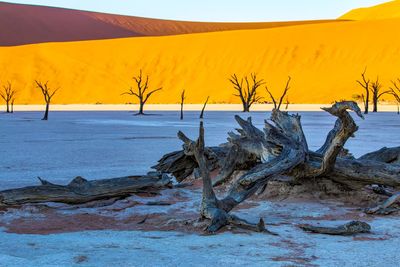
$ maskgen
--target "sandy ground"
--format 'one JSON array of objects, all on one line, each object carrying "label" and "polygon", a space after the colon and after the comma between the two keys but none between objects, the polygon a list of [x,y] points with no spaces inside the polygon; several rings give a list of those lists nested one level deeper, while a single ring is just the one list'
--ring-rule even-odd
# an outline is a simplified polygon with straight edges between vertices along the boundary
[{"label": "sandy ground", "polygon": [[[197,221],[201,194],[199,181],[186,188],[163,190],[158,196],[143,195],[85,205],[78,208],[61,204],[27,205],[17,209],[0,210],[0,266],[108,266],[113,265],[138,266],[212,266],[219,265],[244,266],[397,266],[400,259],[397,245],[400,240],[400,229],[397,216],[375,217],[365,215],[361,209],[373,204],[369,198],[358,198],[356,203],[344,202],[328,195],[324,196],[299,192],[304,198],[298,199],[286,196],[281,192],[277,195],[264,195],[253,198],[239,206],[234,213],[255,223],[262,216],[270,230],[276,232],[279,236],[252,233],[235,229],[227,229],[221,234],[209,236],[202,232],[203,223]],[[0,156],[0,189],[37,184],[35,176],[41,176],[53,182],[66,183],[75,176],[80,175],[92,179],[144,173],[164,154],[180,147],[180,143],[175,136],[178,129],[182,130],[190,136],[196,136],[198,124],[198,112],[187,112],[184,122],[178,119],[178,112],[152,112],[152,116],[138,117],[127,111],[79,112],[59,112],[51,112],[49,122],[40,121],[42,112],[18,112],[12,115],[0,113]],[[393,113],[369,114],[365,121],[356,119],[361,128],[354,139],[350,140],[348,148],[357,156],[385,145],[396,146],[400,137],[400,117]],[[350,237],[335,237],[304,233],[297,226],[302,223],[329,225],[339,225],[350,220],[362,220],[371,224],[373,233]],[[335,120],[323,112],[301,112],[304,129],[312,149],[319,148]],[[233,112],[206,112],[206,144],[215,145],[225,141],[226,132],[234,128]],[[260,127],[268,115],[264,112],[251,112],[254,123]],[[170,205],[148,206],[151,201],[160,201]]]}]

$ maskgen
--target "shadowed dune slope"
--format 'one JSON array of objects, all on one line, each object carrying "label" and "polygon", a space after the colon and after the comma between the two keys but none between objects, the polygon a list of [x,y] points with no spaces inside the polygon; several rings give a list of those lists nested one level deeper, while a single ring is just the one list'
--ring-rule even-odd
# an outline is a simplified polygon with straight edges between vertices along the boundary
[{"label": "shadowed dune slope", "polygon": [[231,30],[242,29],[256,29],[287,26],[302,24],[332,22],[330,21],[311,21],[256,23],[208,23],[177,21],[154,19],[116,15],[74,10],[40,6],[13,4],[4,2],[0,2],[0,46],[9,46],[49,42],[77,41],[88,40],[107,39],[127,37],[148,36],[157,36]]},{"label": "shadowed dune slope", "polygon": [[400,18],[400,0],[392,1],[378,5],[366,8],[361,8],[352,10],[339,18],[339,19],[350,20],[372,20],[387,19]]},{"label": "shadowed dune slope", "polygon": [[[52,43],[0,48],[0,81],[12,80],[19,93],[17,102],[22,104],[42,103],[42,97],[38,89],[33,86],[33,79],[49,80],[51,86],[61,86],[60,90],[54,98],[54,103],[122,103],[133,102],[135,98],[120,94],[133,84],[131,77],[139,72],[140,68],[151,75],[150,88],[163,86],[163,91],[156,93],[149,103],[178,103],[181,90],[185,88],[188,96],[187,103],[202,103],[209,94],[213,103],[239,103],[227,78],[233,73],[241,74],[256,72],[268,81],[269,87],[275,94],[280,93],[284,86],[288,75],[292,75],[293,81],[288,97],[292,103],[327,103],[341,99],[350,99],[353,94],[363,92],[356,82],[364,68],[368,66],[368,74],[373,80],[378,74],[386,87],[391,79],[400,77],[400,35],[393,34],[394,30],[400,27],[400,19],[389,20],[344,22],[287,27],[270,29],[233,31],[156,37],[133,38],[65,43]],[[263,87],[261,93],[267,97]]]}]

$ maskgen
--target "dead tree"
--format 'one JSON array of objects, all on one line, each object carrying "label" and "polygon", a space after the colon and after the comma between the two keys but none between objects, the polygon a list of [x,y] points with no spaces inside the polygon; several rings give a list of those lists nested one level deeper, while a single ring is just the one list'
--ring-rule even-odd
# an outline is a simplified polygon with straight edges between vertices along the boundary
[{"label": "dead tree", "polygon": [[396,101],[397,105],[397,114],[400,114],[399,105],[400,107],[400,79],[395,80],[397,81],[392,81],[392,87],[390,87],[390,94],[393,95]]},{"label": "dead tree", "polygon": [[[253,125],[251,118],[244,120],[236,115],[236,119],[240,127],[237,133],[229,132],[228,143],[218,147],[204,147],[204,129],[201,123],[199,138],[197,142],[192,141],[180,132],[178,136],[183,142],[183,151],[172,152],[164,156],[154,168],[161,172],[172,173],[180,182],[186,179],[195,169],[199,169],[204,182],[203,189],[203,198],[201,212],[202,216],[210,220],[208,231],[214,232],[226,225],[232,223],[232,215],[229,214],[232,209],[255,193],[267,187],[269,181],[279,181],[289,183],[316,183],[330,180],[349,190],[360,190],[368,185],[376,184],[400,188],[400,168],[396,161],[400,156],[400,147],[387,149],[370,153],[358,159],[343,156],[344,146],[347,140],[359,129],[347,109],[353,111],[358,116],[363,118],[362,112],[354,101],[343,101],[322,109],[338,119],[333,128],[329,133],[323,146],[317,151],[310,151],[303,131],[299,115],[293,115],[274,109],[270,118],[271,122],[265,121],[264,129],[260,130]],[[218,199],[213,192],[211,185],[217,186],[223,184],[232,179],[233,171],[244,171],[243,175],[233,182],[225,197]],[[211,183],[208,171],[219,170],[217,177]],[[266,228],[248,223],[246,225],[252,229],[258,231]]]},{"label": "dead tree", "polygon": [[35,80],[36,85],[41,91],[43,95],[44,99],[46,103],[46,107],[44,115],[45,116],[41,119],[44,120],[48,120],[49,108],[52,98],[59,89],[59,88],[56,89],[52,91],[49,87],[48,85],[48,81],[44,83],[43,83],[39,81]]},{"label": "dead tree", "polygon": [[201,111],[200,116],[199,118],[202,119],[204,118],[204,112],[206,107],[209,100],[209,96],[208,96],[203,106]]},{"label": "dead tree", "polygon": [[258,88],[264,84],[264,80],[258,80],[256,73],[252,73],[249,80],[248,76],[244,76],[244,78],[239,79],[236,74],[233,74],[229,80],[233,84],[234,88],[238,93],[233,95],[239,97],[242,103],[243,107],[243,112],[249,112],[252,105],[256,103],[262,99],[262,97],[258,96],[258,91],[257,93]]},{"label": "dead tree", "polygon": [[391,92],[388,90],[382,92],[381,89],[382,89],[382,85],[380,81],[379,82],[379,77],[377,77],[376,81],[372,82],[370,87],[371,87],[372,96],[373,104],[373,112],[378,112],[378,104],[380,99],[383,95],[388,94]]},{"label": "dead tree", "polygon": [[183,90],[181,94],[181,102],[180,107],[181,105],[180,114],[180,120],[183,120],[184,116],[183,111],[184,113],[183,109],[184,105],[185,98],[186,100],[185,94],[185,90]]},{"label": "dead tree", "polygon": [[[281,109],[281,106],[286,95],[290,88],[291,77],[289,75],[288,80],[281,96],[279,99],[279,102],[277,102],[277,101],[273,95],[270,91],[267,86],[265,87],[273,102],[274,106],[274,109],[279,110]],[[289,102],[288,97],[287,100],[286,109],[288,108]]]},{"label": "dead tree", "polygon": [[137,97],[139,101],[139,110],[137,114],[135,115],[144,115],[144,106],[150,97],[156,92],[162,90],[162,87],[153,90],[148,92],[149,84],[149,76],[147,75],[145,79],[145,81],[142,74],[142,70],[140,70],[140,72],[138,76],[134,77],[133,78],[136,84],[136,89],[131,88],[126,92],[122,93],[122,95],[131,95]]},{"label": "dead tree", "polygon": [[357,80],[357,82],[360,86],[364,88],[365,92],[365,96],[364,94],[361,95],[364,103],[364,114],[368,114],[369,112],[369,105],[370,87],[370,79],[368,79],[365,77],[366,71],[366,67],[364,71],[361,75],[362,79],[363,80]]},{"label": "dead tree", "polygon": [[[3,90],[4,91],[0,92],[0,95],[6,103],[6,113],[13,113],[13,106],[15,99],[16,92],[12,87],[12,86],[11,82],[7,82],[7,84],[3,86]],[[11,108],[10,110],[10,106],[11,104]]]}]

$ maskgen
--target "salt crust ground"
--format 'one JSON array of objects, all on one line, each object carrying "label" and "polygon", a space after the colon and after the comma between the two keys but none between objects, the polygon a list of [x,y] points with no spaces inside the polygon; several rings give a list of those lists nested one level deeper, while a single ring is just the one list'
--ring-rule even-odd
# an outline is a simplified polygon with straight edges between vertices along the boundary
[{"label": "salt crust ground", "polygon": [[[139,266],[210,266],[221,265],[240,266],[244,265],[263,266],[397,266],[400,259],[398,244],[400,240],[400,228],[397,216],[379,217],[370,217],[363,214],[361,209],[330,199],[299,199],[251,200],[235,211],[238,215],[255,222],[261,215],[266,221],[269,229],[279,234],[279,237],[240,231],[226,232],[213,236],[202,235],[195,227],[200,197],[200,188],[196,184],[189,188],[167,190],[157,197],[136,196],[105,206],[88,206],[77,210],[65,205],[51,204],[47,207],[39,206],[27,206],[19,210],[0,211],[0,266],[108,266],[112,265]],[[31,112],[0,116],[1,135],[0,189],[35,184],[34,176],[40,175],[53,181],[64,183],[76,175],[95,178],[143,173],[161,155],[179,147],[179,143],[174,137],[177,130],[182,129],[194,137],[197,130],[197,113],[188,113],[186,121],[180,122],[175,112],[141,118],[125,112],[52,112],[49,123],[40,121],[40,113]],[[365,121],[358,121],[361,130],[348,146],[354,154],[359,155],[384,145],[391,146],[398,145],[400,118],[392,113],[370,114]],[[373,232],[355,237],[334,237],[304,233],[296,227],[299,223],[328,224],[336,225],[352,219],[364,220],[372,224]],[[333,119],[323,113],[307,113],[303,114],[303,124],[312,149],[321,144],[326,133],[332,127]],[[223,142],[227,131],[233,128],[232,112],[209,112],[206,119],[207,143],[213,145]],[[146,206],[147,201],[168,201],[170,206]],[[263,113],[253,113],[254,120],[258,126],[267,115]],[[76,225],[77,217],[83,225]],[[140,225],[148,213],[147,221]],[[369,203],[359,203],[365,207]]]}]

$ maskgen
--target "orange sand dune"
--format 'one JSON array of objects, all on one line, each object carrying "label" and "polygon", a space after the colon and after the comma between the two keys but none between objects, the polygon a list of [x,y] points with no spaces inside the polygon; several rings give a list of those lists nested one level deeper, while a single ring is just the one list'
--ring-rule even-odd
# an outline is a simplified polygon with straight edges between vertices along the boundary
[{"label": "orange sand dune", "polygon": [[164,90],[154,95],[151,103],[178,103],[181,89],[187,89],[187,103],[201,103],[209,94],[213,103],[239,103],[227,79],[234,72],[240,75],[245,73],[256,72],[267,80],[270,88],[275,93],[281,92],[288,75],[292,75],[293,81],[289,94],[290,101],[296,103],[328,103],[332,101],[347,98],[361,91],[355,81],[366,66],[368,66],[367,74],[374,78],[379,74],[386,87],[391,79],[400,76],[400,35],[394,33],[400,26],[400,18],[392,20],[362,21],[307,25],[268,29],[219,32],[158,37],[133,38],[65,43],[53,43],[0,48],[0,81],[13,80],[19,92],[18,103],[25,104],[42,103],[42,97],[38,89],[33,86],[33,79],[49,80],[51,85],[62,87],[54,99],[55,103],[63,104],[72,103],[124,103],[134,101],[132,97],[120,95],[132,84],[131,77],[139,72],[140,68],[151,75],[151,88],[163,86]]},{"label": "orange sand dune", "polygon": [[361,8],[352,10],[339,18],[339,19],[350,20],[372,20],[385,19],[400,18],[400,0],[392,1],[371,7],[365,8]]},{"label": "orange sand dune", "polygon": [[287,22],[257,23],[208,23],[177,21],[144,18],[91,12],[49,7],[15,4],[0,2],[0,46],[8,46],[49,42],[77,41],[86,40],[108,39],[125,37],[148,36],[158,36],[205,32],[219,31],[241,29],[256,29],[305,24],[332,22],[330,21],[309,21]]}]

